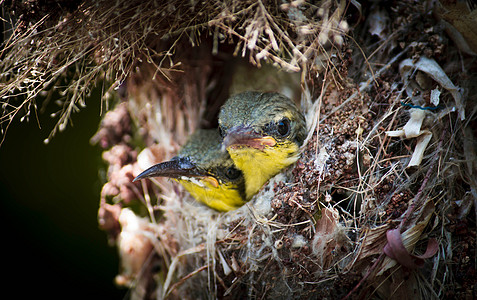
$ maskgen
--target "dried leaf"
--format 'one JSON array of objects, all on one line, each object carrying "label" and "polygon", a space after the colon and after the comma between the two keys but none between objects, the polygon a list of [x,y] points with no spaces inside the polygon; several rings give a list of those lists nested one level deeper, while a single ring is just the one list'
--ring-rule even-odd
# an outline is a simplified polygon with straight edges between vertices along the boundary
[{"label": "dried leaf", "polygon": [[[419,210],[414,213],[415,217],[410,220],[409,228],[400,235],[401,242],[407,253],[411,253],[421,236],[424,229],[427,225],[434,211],[434,205],[431,200],[428,200],[426,204]],[[402,261],[407,262],[399,243],[393,235],[397,233],[391,233],[387,232],[388,244],[390,243],[388,234],[390,234],[392,239],[391,240],[392,245],[387,248],[385,252],[388,256],[386,256],[377,275],[382,275],[382,273],[396,265],[397,261],[389,256],[386,252],[396,252],[396,256]],[[428,255],[434,251],[434,242],[429,241],[430,245],[429,253],[419,256],[414,256],[424,258],[424,256]],[[388,249],[392,246],[392,250]]]},{"label": "dried leaf", "polygon": [[406,124],[403,128],[405,137],[408,138],[418,137],[421,133],[421,126],[426,114],[424,110],[414,108],[410,108],[410,118]]},{"label": "dried leaf", "polygon": [[370,256],[380,254],[383,248],[387,241],[385,233],[389,230],[389,224],[383,224],[383,225],[376,227],[368,229],[362,230],[365,231],[363,239],[358,253],[353,261],[347,267],[348,270],[356,263],[358,263],[364,259]]},{"label": "dried leaf", "polygon": [[463,52],[470,55],[476,56],[477,54],[472,50],[464,37],[454,26],[447,22],[443,20],[439,20],[445,29],[446,32],[456,44],[459,49]]},{"label": "dried leaf", "polygon": [[422,161],[424,154],[424,152],[432,137],[432,133],[428,130],[424,130],[418,138],[416,146],[413,153],[410,161],[407,167],[418,166],[419,166]]},{"label": "dried leaf", "polygon": [[410,108],[410,113],[411,117],[403,128],[404,129],[393,131],[387,131],[386,134],[391,137],[400,137],[411,138],[418,137],[417,143],[412,155],[411,159],[407,167],[415,166],[419,166],[422,161],[423,156],[428,144],[432,137],[432,133],[428,130],[421,130],[421,127],[426,114],[424,110],[414,108]]},{"label": "dried leaf", "polygon": [[424,259],[432,257],[438,250],[438,242],[434,239],[430,239],[424,254],[419,256],[414,255],[408,252],[403,243],[402,237],[399,228],[391,230],[387,231],[386,235],[388,243],[386,245],[383,250],[386,255],[391,258],[394,259],[402,265],[410,269],[414,269],[420,267],[422,267],[424,263]]},{"label": "dried leaf", "polygon": [[[437,15],[440,19],[446,31],[458,46],[461,51],[471,55],[476,55],[477,51],[477,9],[470,9],[470,5],[466,5],[466,1],[440,1],[437,11]],[[473,1],[467,1],[470,3]]]},{"label": "dried leaf", "polygon": [[[410,86],[409,85],[411,79],[410,77],[416,69],[421,71],[425,73],[434,80],[451,93],[455,101],[458,112],[461,120],[465,119],[465,112],[463,102],[463,97],[462,92],[460,88],[454,85],[439,65],[432,59],[422,56],[415,64],[412,59],[406,59],[401,62],[399,68],[401,75],[406,86]],[[412,97],[412,91],[407,91],[409,96]]]},{"label": "dried leaf", "polygon": [[344,239],[342,227],[339,222],[339,214],[336,209],[324,207],[321,212],[321,218],[316,223],[316,232],[313,241],[313,253],[320,258],[320,265],[326,270],[332,263],[335,257],[334,250],[342,247]]}]

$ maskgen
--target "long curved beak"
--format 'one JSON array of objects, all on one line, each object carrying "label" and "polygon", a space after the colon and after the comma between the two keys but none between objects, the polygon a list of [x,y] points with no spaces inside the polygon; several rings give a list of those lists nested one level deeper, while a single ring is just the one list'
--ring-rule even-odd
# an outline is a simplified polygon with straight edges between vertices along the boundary
[{"label": "long curved beak", "polygon": [[188,158],[176,157],[171,160],[157,164],[147,169],[137,176],[132,182],[143,179],[151,177],[164,177],[179,178],[184,176],[187,177],[198,177],[207,176],[206,173],[198,169],[196,165],[191,162]]},{"label": "long curved beak", "polygon": [[250,127],[243,127],[235,127],[229,130],[223,141],[223,148],[236,147],[244,146],[249,147],[255,148],[259,150],[263,150],[267,146],[272,146],[276,145],[276,141],[273,137],[261,134],[256,132]]}]

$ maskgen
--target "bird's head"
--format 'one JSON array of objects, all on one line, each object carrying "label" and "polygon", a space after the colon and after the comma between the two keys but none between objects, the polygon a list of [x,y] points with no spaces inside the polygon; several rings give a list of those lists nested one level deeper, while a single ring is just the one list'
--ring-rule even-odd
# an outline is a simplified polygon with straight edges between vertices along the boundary
[{"label": "bird's head", "polygon": [[306,135],[304,118],[293,101],[278,93],[245,92],[229,98],[220,111],[219,120],[220,132],[224,139],[223,144],[224,148],[235,147],[250,147],[262,150],[266,147],[279,147],[286,143],[293,143],[301,147]]},{"label": "bird's head", "polygon": [[177,156],[168,161],[160,163],[149,168],[137,176],[133,181],[151,177],[167,177],[177,179],[192,195],[197,200],[219,211],[226,211],[238,208],[245,203],[245,193],[244,178],[242,172],[236,168],[228,153],[221,151],[220,135],[217,130],[200,130],[191,136],[185,146],[182,148]]},{"label": "bird's head", "polygon": [[285,96],[278,93],[244,92],[228,99],[221,109],[219,116],[219,127],[223,139],[222,146],[227,150],[238,169],[243,172],[245,177],[247,198],[251,198],[269,178],[275,175],[298,159],[300,148],[306,136],[305,120],[294,102]]}]

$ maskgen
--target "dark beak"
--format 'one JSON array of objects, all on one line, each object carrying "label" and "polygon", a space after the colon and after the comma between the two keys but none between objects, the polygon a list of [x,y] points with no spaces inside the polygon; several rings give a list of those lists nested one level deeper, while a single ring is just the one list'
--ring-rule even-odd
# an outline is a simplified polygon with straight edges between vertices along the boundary
[{"label": "dark beak", "polygon": [[230,147],[240,147],[242,146],[255,148],[261,150],[263,150],[265,146],[274,146],[276,143],[276,141],[273,137],[255,132],[251,127],[235,127],[230,129],[223,141],[223,147],[226,149]]},{"label": "dark beak", "polygon": [[183,176],[190,177],[195,177],[206,176],[205,172],[200,170],[191,162],[189,158],[176,157],[172,159],[172,160],[160,163],[153,166],[144,171],[135,178],[132,182],[146,178],[153,177],[162,177],[179,178]]}]

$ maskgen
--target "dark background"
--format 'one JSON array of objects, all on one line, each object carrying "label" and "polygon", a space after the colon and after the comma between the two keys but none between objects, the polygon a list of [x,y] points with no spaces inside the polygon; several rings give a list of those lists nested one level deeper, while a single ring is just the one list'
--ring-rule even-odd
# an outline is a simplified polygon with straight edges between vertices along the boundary
[{"label": "dark background", "polygon": [[2,272],[8,281],[2,280],[3,286],[17,299],[22,299],[43,296],[54,299],[123,299],[127,293],[126,289],[117,288],[114,283],[114,278],[118,272],[118,260],[116,248],[108,245],[106,234],[98,228],[97,217],[102,182],[99,178],[100,169],[106,170],[101,158],[101,149],[97,146],[92,146],[89,141],[98,128],[100,120],[100,102],[98,93],[86,102],[87,107],[72,115],[73,124],[69,124],[65,131],[57,133],[47,146],[42,141],[47,138],[57,119],[50,118],[48,114],[59,109],[50,104],[45,113],[39,115],[40,130],[36,117],[30,118],[30,122],[20,122],[18,117],[9,128],[4,143],[0,147],[0,195],[4,238],[1,243],[3,257]]}]

